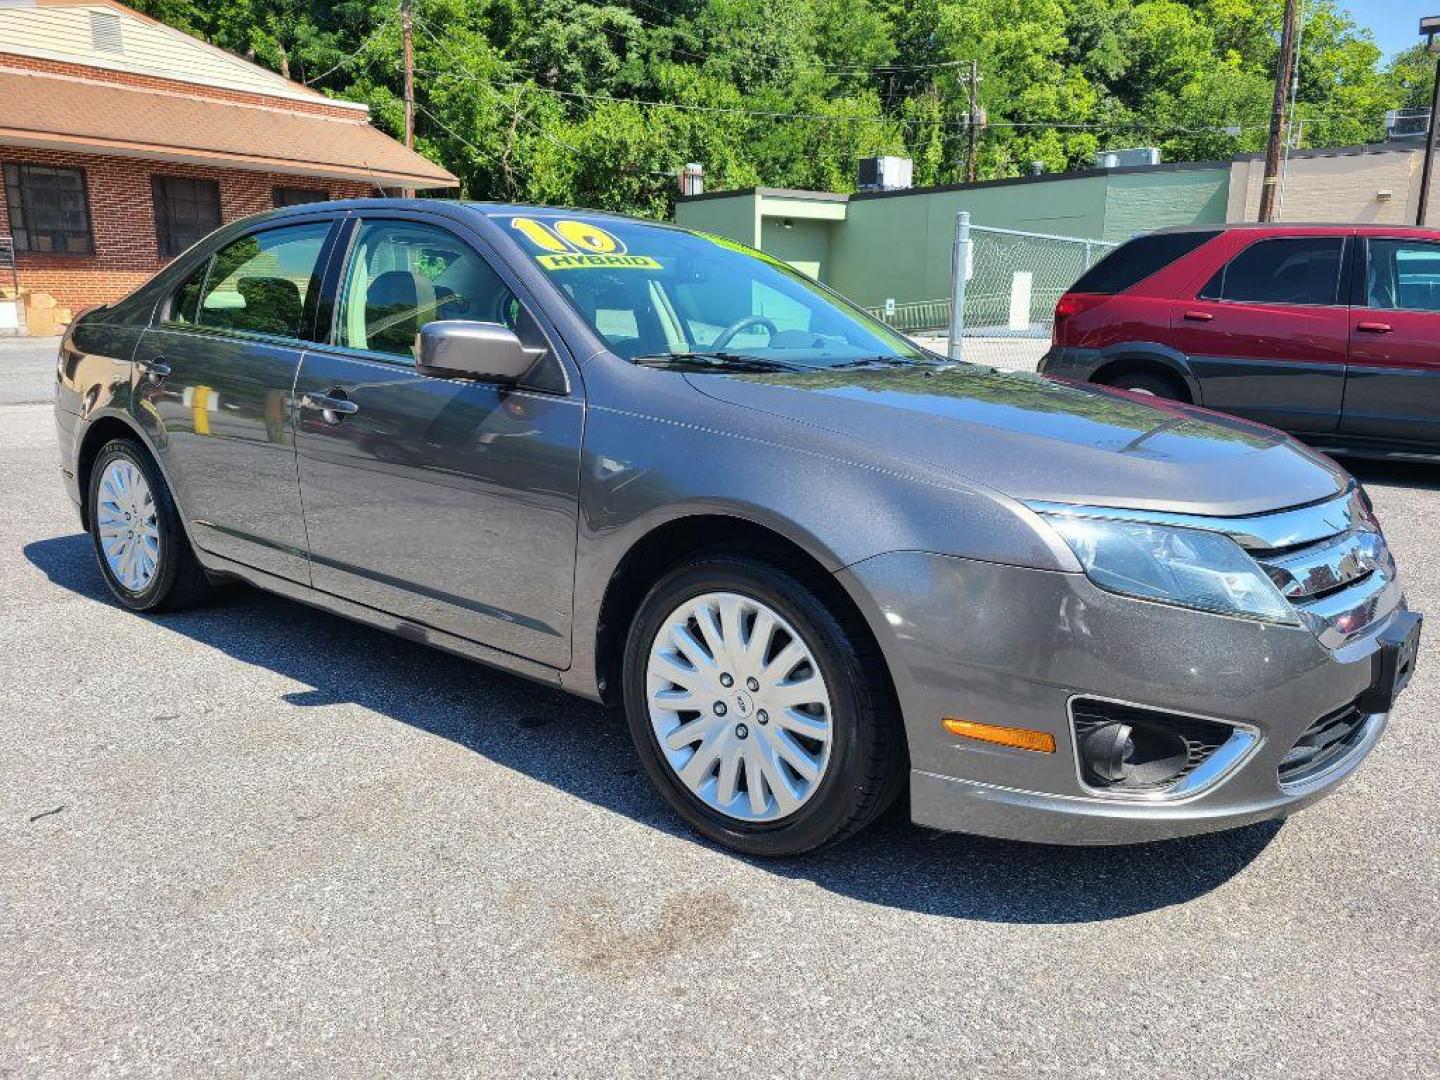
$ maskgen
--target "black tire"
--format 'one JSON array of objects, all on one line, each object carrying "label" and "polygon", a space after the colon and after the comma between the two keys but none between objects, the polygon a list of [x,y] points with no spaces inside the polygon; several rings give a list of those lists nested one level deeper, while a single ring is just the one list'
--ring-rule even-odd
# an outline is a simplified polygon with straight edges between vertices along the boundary
[{"label": "black tire", "polygon": [[[169,488],[154,461],[141,444],[131,438],[108,441],[100,450],[90,471],[87,509],[92,543],[102,576],[115,599],[130,610],[150,612],[174,611],[198,605],[209,597],[213,586],[193,552]],[[101,542],[99,524],[99,495],[102,479],[109,464],[121,458],[129,461],[143,474],[154,499],[159,536],[157,565],[154,575],[143,589],[134,592],[121,583],[109,566]]]},{"label": "black tire", "polygon": [[[894,801],[909,774],[903,728],[882,657],[858,617],[822,600],[827,583],[797,575],[750,555],[704,553],[666,573],[649,591],[630,627],[624,658],[624,700],[628,723],[644,769],[665,799],[690,826],[708,838],[750,856],[788,856],[837,843],[870,824]],[[764,824],[743,822],[707,805],[681,782],[666,761],[650,718],[646,690],[646,665],[653,641],[669,615],[687,599],[718,591],[737,593],[766,604],[798,631],[816,659],[829,691],[833,734],[829,765],[813,795],[788,817]]]},{"label": "black tire", "polygon": [[1138,371],[1115,375],[1102,380],[1105,385],[1115,388],[1169,400],[1186,401],[1188,397],[1183,388],[1176,380],[1167,375],[1152,372]]}]

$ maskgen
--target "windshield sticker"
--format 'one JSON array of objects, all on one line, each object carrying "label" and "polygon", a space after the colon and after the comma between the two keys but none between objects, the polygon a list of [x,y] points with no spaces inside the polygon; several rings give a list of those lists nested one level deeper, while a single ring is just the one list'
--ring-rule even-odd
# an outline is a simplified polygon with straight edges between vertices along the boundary
[{"label": "windshield sticker", "polygon": [[575,269],[603,268],[608,269],[662,269],[661,264],[654,258],[642,255],[565,253],[567,254],[549,254],[536,256],[537,262],[546,269],[553,271]]},{"label": "windshield sticker", "polygon": [[566,219],[548,223],[525,217],[511,218],[510,226],[545,253],[535,255],[537,262],[548,271],[597,268],[612,269],[662,269],[661,264],[651,256],[629,255],[623,241],[596,224],[573,219]]}]

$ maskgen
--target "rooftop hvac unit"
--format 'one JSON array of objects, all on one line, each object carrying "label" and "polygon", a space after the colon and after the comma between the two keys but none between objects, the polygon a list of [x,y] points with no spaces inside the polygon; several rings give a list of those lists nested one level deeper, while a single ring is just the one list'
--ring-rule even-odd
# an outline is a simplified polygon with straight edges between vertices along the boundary
[{"label": "rooftop hvac unit", "polygon": [[1119,149],[1102,151],[1096,154],[1095,164],[1097,168],[1106,169],[1141,166],[1152,166],[1161,164],[1161,152],[1157,147]]},{"label": "rooftop hvac unit", "polygon": [[913,185],[913,164],[912,159],[894,156],[863,157],[858,161],[857,176],[857,186],[860,191],[882,191],[908,189]]},{"label": "rooftop hvac unit", "polygon": [[1388,141],[1404,141],[1423,140],[1428,135],[1429,119],[1429,110],[1421,109],[1393,110],[1386,113],[1385,120]]}]

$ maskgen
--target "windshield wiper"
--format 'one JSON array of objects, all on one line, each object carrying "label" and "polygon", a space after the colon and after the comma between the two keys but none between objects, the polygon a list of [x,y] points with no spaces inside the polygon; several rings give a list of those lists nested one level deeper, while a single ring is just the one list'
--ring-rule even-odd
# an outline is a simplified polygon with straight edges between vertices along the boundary
[{"label": "windshield wiper", "polygon": [[872,367],[894,367],[929,366],[922,360],[891,355],[876,355],[878,356],[864,357],[831,365],[831,369],[848,369]]},{"label": "windshield wiper", "polygon": [[807,372],[817,370],[815,366],[794,363],[750,355],[726,352],[705,352],[691,351],[642,355],[633,358],[633,362],[642,366],[664,367],[689,365],[700,368],[715,367],[756,372],[784,371],[789,372]]}]

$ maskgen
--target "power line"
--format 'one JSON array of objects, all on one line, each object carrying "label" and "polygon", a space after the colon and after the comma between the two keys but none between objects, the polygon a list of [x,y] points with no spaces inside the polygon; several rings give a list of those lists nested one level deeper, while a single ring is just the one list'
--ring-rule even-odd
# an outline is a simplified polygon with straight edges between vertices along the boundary
[{"label": "power line", "polygon": [[[740,115],[763,119],[789,119],[825,122],[866,123],[908,127],[934,126],[965,131],[968,125],[966,120],[925,120],[901,117],[867,116],[773,110],[760,110],[728,106],[711,106],[621,97],[605,94],[561,90],[532,83],[505,81],[499,84],[520,91],[578,100],[634,105],[644,108],[656,108],[727,115]],[[1160,132],[1178,135],[1232,134],[1238,131],[1265,129],[1263,124],[1199,127],[1195,128],[1138,121],[1074,122],[1040,121],[991,121],[986,122],[986,127],[1026,130],[1118,131],[1123,130]],[[485,82],[485,78],[467,70],[462,74],[439,72],[424,72],[431,78]],[[1342,122],[1339,117],[1330,122]]]},{"label": "power line", "polygon": [[[647,109],[663,109],[723,115],[736,115],[769,120],[795,120],[834,123],[864,123],[906,128],[929,127],[967,131],[972,127],[969,115],[963,120],[929,120],[883,116],[864,116],[777,110],[761,110],[730,106],[713,106],[641,99],[578,91],[568,91],[536,84],[479,74],[446,47],[434,30],[417,15],[415,22],[455,67],[457,72],[421,72],[431,78],[475,82],[498,96],[498,87],[574,100],[632,105]],[[1018,121],[988,120],[985,127],[1018,130],[1099,131],[1133,131],[1172,135],[1236,135],[1249,130],[1262,130],[1268,125],[1256,124],[1191,127],[1139,121]],[[521,112],[519,118],[543,136],[572,152],[580,152],[560,141]],[[1354,117],[1314,118],[1305,120],[1311,123],[1333,123],[1354,121]],[[511,71],[537,78],[540,73],[506,62]]]},{"label": "power line", "polygon": [[345,56],[333,66],[320,74],[304,80],[302,85],[309,86],[358,61],[367,48],[375,42],[381,32],[386,29],[393,20],[396,13],[391,11],[381,21],[360,43],[354,50]]},{"label": "power line", "polygon": [[[512,107],[512,117],[532,127],[539,135],[562,149],[579,156],[581,151],[557,137],[522,113],[517,104]],[[415,23],[446,57],[463,68],[463,64],[443,43],[424,20],[416,18]],[[495,95],[502,104],[507,104],[497,88],[486,81],[475,77],[474,81]]]}]

